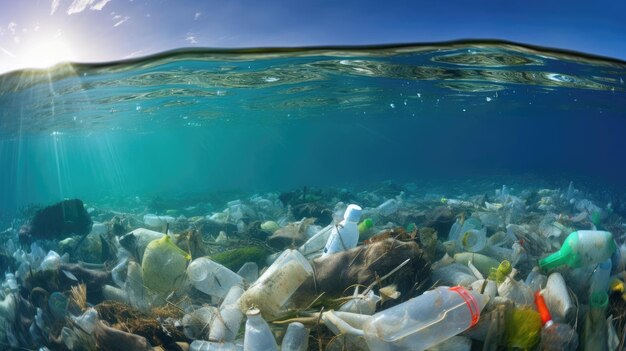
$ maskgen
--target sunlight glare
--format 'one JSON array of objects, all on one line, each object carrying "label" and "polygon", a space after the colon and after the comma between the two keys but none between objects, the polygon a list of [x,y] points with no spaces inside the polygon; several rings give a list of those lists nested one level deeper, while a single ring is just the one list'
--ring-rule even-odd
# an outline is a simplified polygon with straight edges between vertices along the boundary
[{"label": "sunlight glare", "polygon": [[69,62],[74,60],[75,54],[72,50],[64,41],[57,37],[47,40],[41,40],[30,43],[25,51],[22,56],[23,66],[29,68],[48,68],[62,62]]}]

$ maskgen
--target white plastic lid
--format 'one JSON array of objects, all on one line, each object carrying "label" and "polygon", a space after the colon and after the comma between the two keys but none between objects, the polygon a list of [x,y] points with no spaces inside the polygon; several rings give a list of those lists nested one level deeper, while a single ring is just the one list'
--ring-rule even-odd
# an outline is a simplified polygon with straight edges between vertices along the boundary
[{"label": "white plastic lid", "polygon": [[348,221],[354,222],[358,222],[360,218],[362,210],[363,209],[359,206],[355,204],[350,204],[346,209],[345,213],[344,214],[344,219]]}]

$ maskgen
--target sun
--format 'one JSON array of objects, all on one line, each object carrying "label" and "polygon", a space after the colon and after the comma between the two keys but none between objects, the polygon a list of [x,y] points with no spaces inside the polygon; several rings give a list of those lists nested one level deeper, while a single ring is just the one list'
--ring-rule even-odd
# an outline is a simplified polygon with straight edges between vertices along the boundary
[{"label": "sun", "polygon": [[38,69],[48,68],[60,63],[74,61],[76,57],[74,51],[65,41],[58,37],[47,39],[42,39],[26,43],[24,51],[19,55],[22,62],[22,66],[26,68],[40,68]]}]

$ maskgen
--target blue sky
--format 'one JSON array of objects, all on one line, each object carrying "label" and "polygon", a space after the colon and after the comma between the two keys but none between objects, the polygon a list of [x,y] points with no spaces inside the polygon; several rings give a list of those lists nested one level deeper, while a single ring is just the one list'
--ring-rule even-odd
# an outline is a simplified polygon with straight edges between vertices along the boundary
[{"label": "blue sky", "polygon": [[180,47],[234,47],[378,44],[382,43],[425,42],[472,38],[493,38],[580,51],[622,59],[626,59],[626,1],[577,1],[433,0],[429,1],[411,0],[360,1],[354,0],[268,0],[264,1],[238,0],[0,0],[0,72],[31,66],[44,66],[59,60],[94,62],[136,57]]}]

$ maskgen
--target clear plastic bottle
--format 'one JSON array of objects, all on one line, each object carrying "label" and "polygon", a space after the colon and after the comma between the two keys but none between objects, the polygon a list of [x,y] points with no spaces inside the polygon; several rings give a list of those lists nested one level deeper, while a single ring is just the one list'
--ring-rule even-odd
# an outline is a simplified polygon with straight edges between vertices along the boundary
[{"label": "clear plastic bottle", "polygon": [[485,248],[487,241],[486,233],[486,229],[471,229],[461,234],[459,238],[459,243],[462,248],[466,251],[473,252],[478,252]]},{"label": "clear plastic bottle", "polygon": [[363,328],[364,336],[370,349],[380,351],[407,351],[424,350],[466,330],[476,324],[480,317],[480,312],[487,302],[487,297],[474,291],[469,291],[461,286],[451,287],[439,287],[401,304],[375,314],[365,324]]},{"label": "clear plastic bottle", "polygon": [[211,260],[205,257],[201,257],[192,261],[187,268],[187,272],[188,276],[196,288],[197,289],[209,295],[224,298],[232,286],[236,285],[243,286],[243,278],[222,265]]},{"label": "clear plastic bottle", "polygon": [[310,264],[299,251],[287,249],[277,259],[243,294],[239,300],[239,306],[242,311],[246,311],[250,308],[254,306],[260,309],[266,319],[272,319],[281,315],[284,311],[288,300],[304,281],[313,274],[313,269]]},{"label": "clear plastic bottle", "polygon": [[230,342],[222,343],[209,341],[199,340],[194,340],[189,347],[189,351],[242,351],[243,349],[241,346]]},{"label": "clear plastic bottle", "polygon": [[225,342],[229,342],[235,340],[240,328],[244,316],[238,306],[238,300],[243,293],[244,292],[242,287],[234,284],[230,289],[221,303],[218,314],[219,315],[212,319],[209,334],[209,339],[214,341]]},{"label": "clear plastic bottle", "polygon": [[286,332],[281,344],[281,351],[306,351],[308,348],[308,341],[309,331],[302,323],[294,322],[289,324]]},{"label": "clear plastic bottle", "polygon": [[608,259],[600,263],[599,263],[593,272],[591,279],[589,293],[590,297],[595,291],[602,291],[607,292],[609,287],[611,272],[612,264],[611,259]]},{"label": "clear plastic bottle", "polygon": [[278,351],[278,347],[275,339],[266,321],[262,318],[260,309],[252,308],[246,312],[247,317],[244,340],[244,351]]},{"label": "clear plastic bottle", "polygon": [[608,350],[608,334],[606,318],[606,314],[608,303],[608,296],[606,292],[602,291],[595,291],[590,297],[590,305],[585,320],[582,337],[582,350],[601,351]]},{"label": "clear plastic bottle", "polygon": [[382,216],[389,216],[393,214],[398,211],[399,205],[398,201],[395,199],[390,199],[384,202],[375,209],[378,214]]},{"label": "clear plastic bottle", "polygon": [[347,208],[344,214],[344,220],[334,227],[326,243],[322,257],[331,254],[351,249],[357,246],[359,235],[358,226],[358,222],[360,218],[362,209],[358,205],[352,204],[347,207]]},{"label": "clear plastic bottle", "polygon": [[560,250],[539,261],[540,268],[545,271],[559,266],[565,264],[572,268],[594,265],[599,263],[610,257],[617,248],[616,244],[611,233],[606,231],[588,230],[580,230],[571,233],[564,241]]}]

